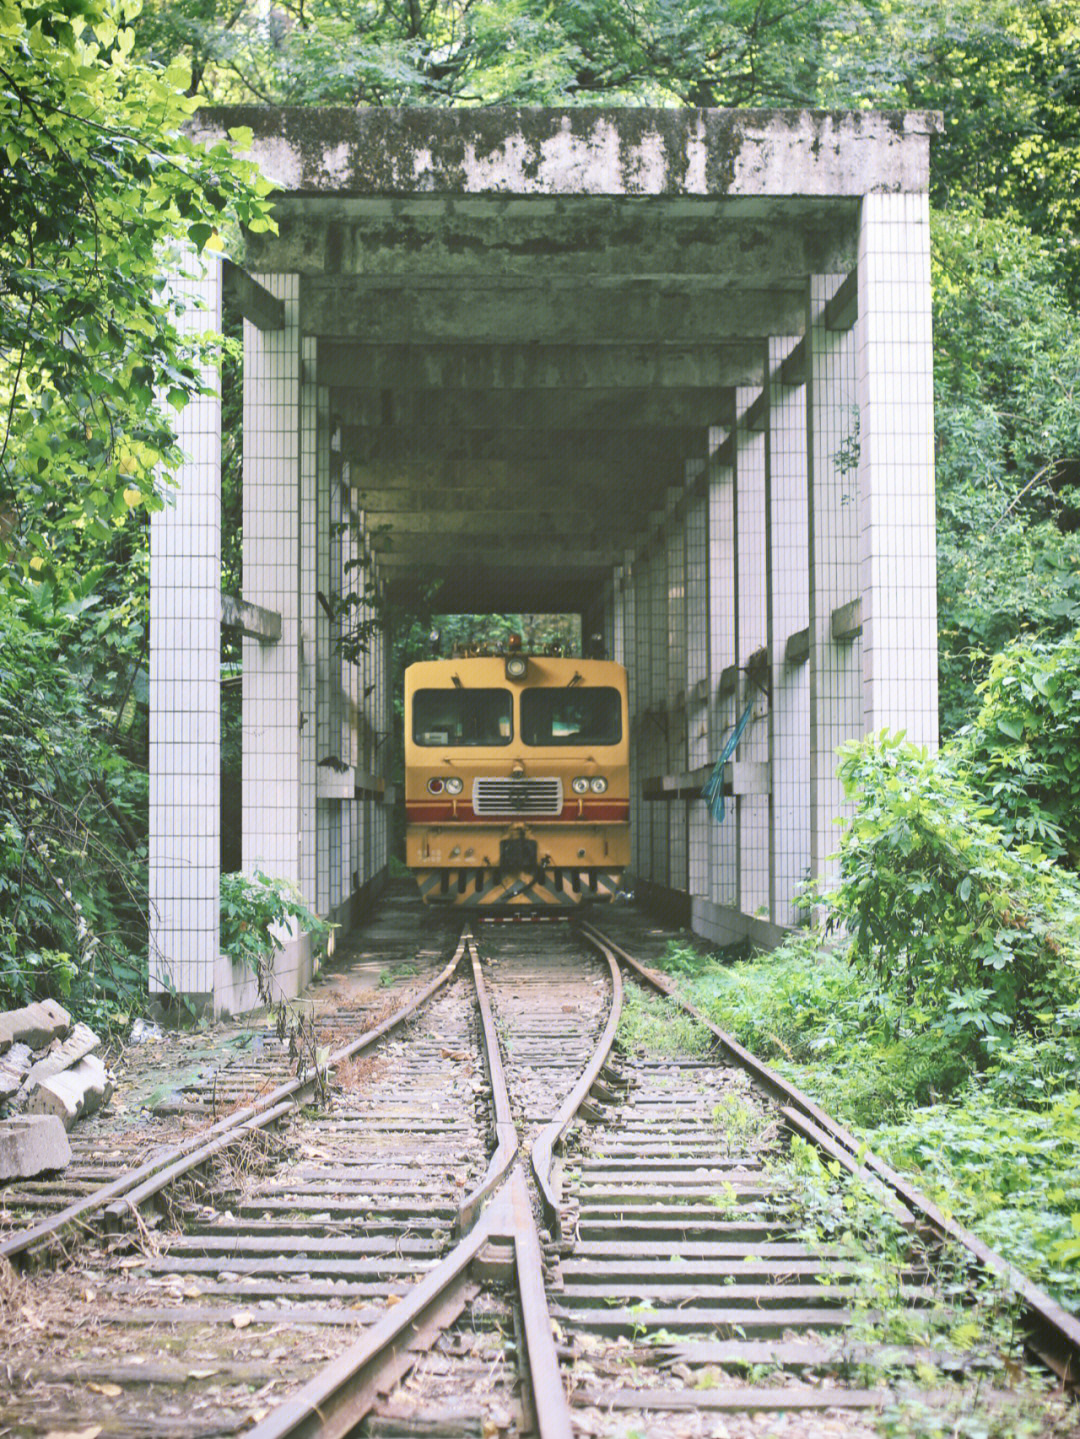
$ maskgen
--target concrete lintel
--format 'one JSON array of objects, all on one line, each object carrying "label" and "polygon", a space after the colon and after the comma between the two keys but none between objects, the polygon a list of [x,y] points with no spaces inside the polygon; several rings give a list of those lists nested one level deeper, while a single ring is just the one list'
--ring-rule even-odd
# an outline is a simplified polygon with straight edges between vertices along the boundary
[{"label": "concrete lintel", "polygon": [[243,635],[253,638],[264,644],[275,643],[281,639],[282,627],[280,614],[224,592],[220,600],[221,610],[220,616],[222,627],[239,629]]},{"label": "concrete lintel", "polygon": [[354,797],[355,787],[355,771],[352,766],[346,766],[340,769],[326,764],[318,764],[316,774],[316,795],[318,799],[335,800],[349,800]]},{"label": "concrete lintel", "polygon": [[[666,801],[684,798],[700,798],[704,786],[713,771],[713,765],[705,765],[694,770],[671,775],[656,776],[642,780],[641,792],[644,801]],[[758,795],[771,793],[771,765],[766,761],[733,761],[726,762],[724,769],[723,790],[726,795]]]},{"label": "concrete lintel", "polygon": [[362,796],[384,800],[388,788],[385,779],[370,772],[364,771],[355,771],[355,794]]},{"label": "concrete lintel", "polygon": [[837,332],[850,330],[855,324],[858,317],[858,270],[853,268],[849,273],[833,297],[826,304],[824,314],[825,326],[827,330]]},{"label": "concrete lintel", "polygon": [[863,634],[862,598],[858,597],[833,610],[831,616],[831,636],[836,643],[850,643]]},{"label": "concrete lintel", "polygon": [[802,665],[808,660],[810,648],[810,632],[808,626],[790,636],[787,640],[785,647],[784,659],[786,664],[793,667]]},{"label": "concrete lintel", "polygon": [[318,195],[599,195],[662,196],[859,195],[874,191],[924,191],[928,186],[929,136],[941,129],[941,117],[930,112],[688,109],[489,108],[442,110],[427,108],[343,108],[234,106],[201,108],[189,126],[195,137],[209,144],[220,140],[238,126],[253,131],[251,157],[282,191]]},{"label": "concrete lintel", "polygon": [[263,332],[283,330],[285,326],[285,309],[283,301],[273,295],[242,268],[226,258],[223,262],[223,293],[225,306],[234,306],[243,318]]},{"label": "concrete lintel", "polygon": [[721,698],[737,692],[739,684],[739,666],[734,663],[724,668],[721,672],[718,684],[718,694]]},{"label": "concrete lintel", "polygon": [[448,342],[381,344],[319,339],[317,369],[318,383],[332,388],[451,392],[458,390],[530,391],[663,388],[716,391],[746,385],[764,385],[764,349],[761,341],[688,344],[653,342],[554,344],[507,343],[458,345]]},{"label": "concrete lintel", "polygon": [[762,432],[765,428],[768,412],[768,403],[764,389],[762,391],[738,420],[738,429],[744,432]]},{"label": "concrete lintel", "polygon": [[772,378],[782,386],[797,387],[805,384],[807,376],[807,357],[805,340],[801,338],[777,369]]}]

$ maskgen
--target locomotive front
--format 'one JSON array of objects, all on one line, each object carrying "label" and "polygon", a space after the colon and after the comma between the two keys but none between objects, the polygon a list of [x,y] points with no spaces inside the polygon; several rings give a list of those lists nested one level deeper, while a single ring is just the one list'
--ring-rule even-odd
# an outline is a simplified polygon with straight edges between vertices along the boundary
[{"label": "locomotive front", "polygon": [[612,899],[629,858],[627,685],[625,669],[612,662],[512,654],[498,657],[439,660],[416,663],[405,671],[406,857],[425,902],[494,909],[510,906],[571,907],[585,901]]}]

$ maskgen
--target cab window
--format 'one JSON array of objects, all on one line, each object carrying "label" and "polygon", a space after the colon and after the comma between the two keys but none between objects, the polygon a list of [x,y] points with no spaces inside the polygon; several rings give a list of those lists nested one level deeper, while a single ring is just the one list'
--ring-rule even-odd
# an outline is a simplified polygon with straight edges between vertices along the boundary
[{"label": "cab window", "polygon": [[530,746],[611,745],[621,742],[621,696],[619,690],[609,687],[576,687],[572,688],[537,688],[524,690],[521,695],[521,724],[523,741]]},{"label": "cab window", "polygon": [[510,743],[513,733],[511,691],[502,689],[462,689],[421,689],[413,695],[413,740],[417,746],[436,747],[498,746]]}]

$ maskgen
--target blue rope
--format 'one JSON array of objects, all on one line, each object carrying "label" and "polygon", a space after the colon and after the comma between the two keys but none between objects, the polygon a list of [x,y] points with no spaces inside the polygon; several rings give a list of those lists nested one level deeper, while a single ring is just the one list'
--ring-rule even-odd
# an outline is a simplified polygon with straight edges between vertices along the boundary
[{"label": "blue rope", "polygon": [[724,767],[733,754],[749,722],[757,696],[753,696],[744,710],[732,734],[727,741],[702,791],[702,796],[707,802],[709,813],[718,824],[723,822],[725,815],[723,784]]}]

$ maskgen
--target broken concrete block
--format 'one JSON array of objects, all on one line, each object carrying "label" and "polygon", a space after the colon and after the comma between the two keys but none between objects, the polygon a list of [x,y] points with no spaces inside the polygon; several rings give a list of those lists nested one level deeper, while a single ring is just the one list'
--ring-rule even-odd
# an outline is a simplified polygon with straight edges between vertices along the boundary
[{"label": "broken concrete block", "polygon": [[0,1181],[16,1178],[29,1178],[46,1171],[63,1169],[71,1162],[72,1154],[63,1123],[54,1115],[38,1115],[0,1120]]},{"label": "broken concrete block", "polygon": [[28,1107],[30,1115],[45,1114],[57,1115],[65,1129],[70,1129],[77,1119],[93,1113],[111,1098],[114,1086],[101,1060],[94,1055],[87,1055],[73,1066],[41,1082],[31,1093]]},{"label": "broken concrete block", "polygon": [[4,1055],[0,1056],[0,1103],[4,1103],[16,1093],[32,1066],[33,1055],[29,1046],[16,1042]]},{"label": "broken concrete block", "polygon": [[68,1038],[52,1048],[47,1056],[33,1064],[27,1076],[27,1084],[34,1086],[71,1067],[80,1060],[100,1047],[101,1041],[86,1024],[79,1022],[75,1026]]},{"label": "broken concrete block", "polygon": [[46,999],[17,1010],[0,1013],[0,1052],[4,1052],[14,1043],[24,1043],[34,1050],[40,1050],[56,1039],[61,1039],[69,1032],[71,1025],[70,1015],[59,1003],[51,999]]}]

